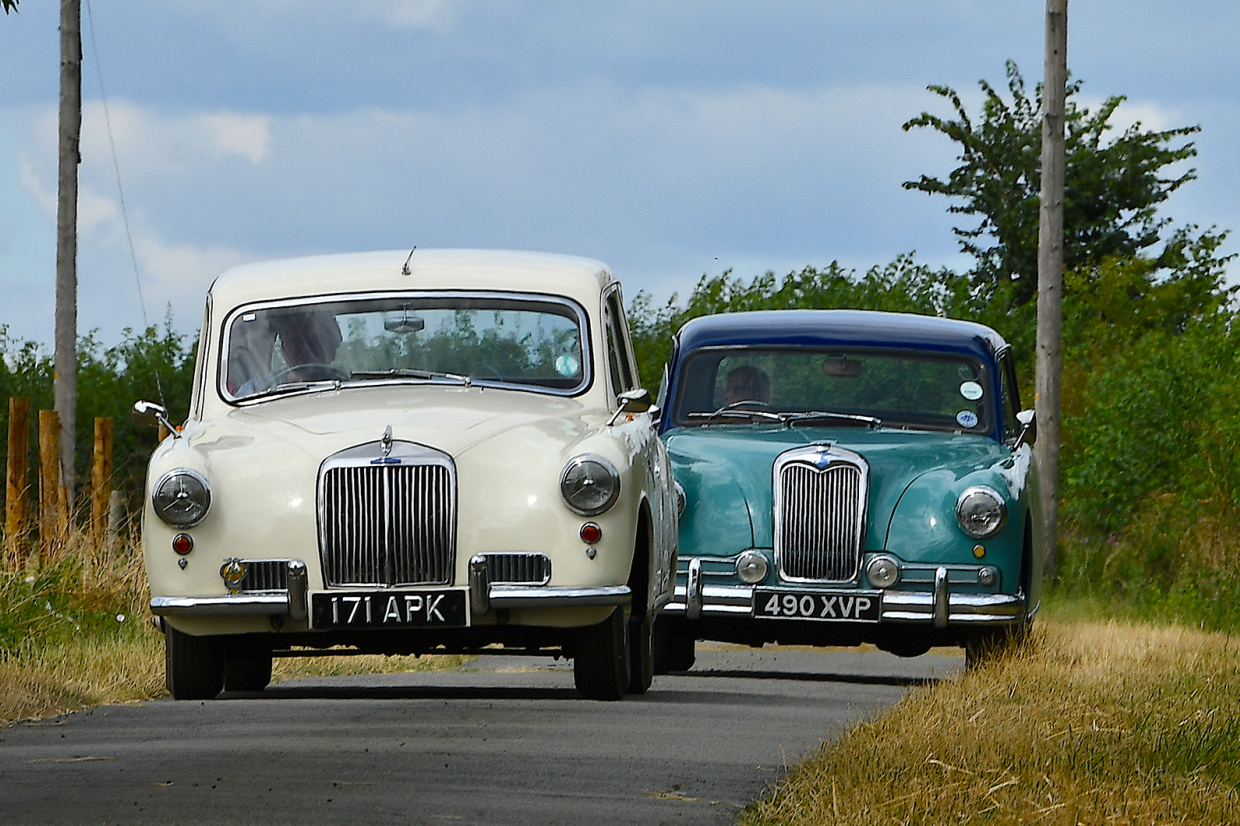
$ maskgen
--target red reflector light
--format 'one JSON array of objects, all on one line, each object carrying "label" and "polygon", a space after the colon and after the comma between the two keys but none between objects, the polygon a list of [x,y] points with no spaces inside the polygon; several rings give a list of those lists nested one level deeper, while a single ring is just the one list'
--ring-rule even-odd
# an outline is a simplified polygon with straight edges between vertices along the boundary
[{"label": "red reflector light", "polygon": [[172,541],[172,548],[177,554],[184,555],[189,553],[193,548],[193,541],[191,536],[184,533],[180,533],[175,536]]},{"label": "red reflector light", "polygon": [[580,531],[580,536],[583,541],[588,544],[595,544],[601,540],[602,534],[600,526],[595,523],[591,522],[583,525]]}]

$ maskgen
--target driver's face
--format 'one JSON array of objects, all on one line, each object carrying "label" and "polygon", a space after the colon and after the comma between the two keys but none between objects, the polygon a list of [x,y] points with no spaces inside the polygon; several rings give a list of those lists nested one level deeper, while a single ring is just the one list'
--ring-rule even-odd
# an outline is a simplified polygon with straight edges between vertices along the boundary
[{"label": "driver's face", "polygon": [[750,400],[761,401],[758,388],[744,376],[729,376],[726,381],[723,396],[723,401],[726,406],[741,401]]}]

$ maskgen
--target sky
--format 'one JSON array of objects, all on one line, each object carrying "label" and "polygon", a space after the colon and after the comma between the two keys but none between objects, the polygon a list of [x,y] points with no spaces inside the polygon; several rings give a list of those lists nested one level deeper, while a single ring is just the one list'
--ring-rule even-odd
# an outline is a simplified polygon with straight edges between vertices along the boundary
[{"label": "sky", "polygon": [[[932,266],[969,267],[950,229],[971,219],[948,214],[949,201],[900,187],[923,174],[945,177],[956,164],[955,145],[930,129],[903,131],[901,125],[923,111],[953,115],[928,84],[951,85],[977,112],[979,79],[1003,87],[1005,60],[1015,60],[1031,87],[1042,77],[1045,3],[1032,0],[798,0],[581,3],[555,0],[259,0],[236,4],[181,0],[83,0],[83,114],[79,217],[79,332],[113,345],[132,329],[166,322],[187,335],[198,330],[206,291],[217,274],[240,263],[321,253],[439,247],[529,249],[589,256],[608,263],[631,298],[642,290],[660,302],[687,294],[702,275],[782,273],[837,262],[860,271],[907,253]],[[1079,100],[1091,106],[1114,94],[1128,97],[1115,120],[1160,129],[1199,124],[1197,179],[1172,196],[1162,211],[1177,224],[1240,229],[1240,157],[1232,138],[1240,128],[1240,5],[1211,0],[1077,0],[1069,5],[1069,71],[1085,84]],[[19,13],[0,17],[0,321],[10,339],[52,344],[54,320],[59,2],[22,0]]]}]

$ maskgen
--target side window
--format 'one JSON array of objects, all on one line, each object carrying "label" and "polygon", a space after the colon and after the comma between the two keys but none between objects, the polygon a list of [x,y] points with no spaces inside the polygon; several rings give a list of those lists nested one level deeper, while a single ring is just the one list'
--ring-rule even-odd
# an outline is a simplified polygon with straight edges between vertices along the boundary
[{"label": "side window", "polygon": [[1005,439],[1013,439],[1019,432],[1020,426],[1015,414],[1020,411],[1020,404],[1011,351],[1007,349],[999,358],[999,367],[1002,409],[1000,413],[1003,423]]},{"label": "side window", "polygon": [[604,309],[605,326],[608,349],[608,365],[614,393],[618,393],[636,388],[637,384],[633,374],[631,355],[628,348],[627,328],[620,303],[618,291],[613,291],[606,298]]}]

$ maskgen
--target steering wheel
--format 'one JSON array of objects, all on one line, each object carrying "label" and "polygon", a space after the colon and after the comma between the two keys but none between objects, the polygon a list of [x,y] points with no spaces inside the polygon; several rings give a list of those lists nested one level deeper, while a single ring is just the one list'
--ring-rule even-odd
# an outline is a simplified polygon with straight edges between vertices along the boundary
[{"label": "steering wheel", "polygon": [[313,381],[335,379],[345,380],[350,377],[347,371],[332,365],[323,363],[308,363],[287,367],[274,373],[267,382],[266,387],[270,388],[279,385],[283,380],[296,373],[299,381]]}]

